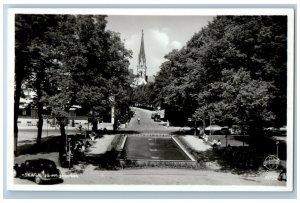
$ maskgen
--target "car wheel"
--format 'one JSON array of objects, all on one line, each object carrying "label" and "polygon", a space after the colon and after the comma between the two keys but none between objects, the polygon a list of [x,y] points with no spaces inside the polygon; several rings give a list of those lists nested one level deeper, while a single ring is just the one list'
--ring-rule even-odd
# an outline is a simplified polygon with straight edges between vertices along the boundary
[{"label": "car wheel", "polygon": [[17,171],[15,168],[13,171],[14,178],[16,178],[18,176]]},{"label": "car wheel", "polygon": [[37,184],[41,184],[42,182],[41,178],[39,176],[35,176],[35,183]]}]

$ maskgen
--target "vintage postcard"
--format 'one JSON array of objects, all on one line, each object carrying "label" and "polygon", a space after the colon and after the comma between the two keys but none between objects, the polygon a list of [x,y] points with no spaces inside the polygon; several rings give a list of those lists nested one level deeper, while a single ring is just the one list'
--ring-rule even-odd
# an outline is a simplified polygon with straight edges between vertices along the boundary
[{"label": "vintage postcard", "polygon": [[9,190],[34,191],[293,191],[294,125],[294,9],[240,9],[193,9],[175,8],[145,9],[116,8],[70,9],[63,8],[49,9],[25,9],[9,8],[8,13],[7,74],[6,79],[8,91],[7,106],[7,133],[5,137],[7,149],[7,185]]}]

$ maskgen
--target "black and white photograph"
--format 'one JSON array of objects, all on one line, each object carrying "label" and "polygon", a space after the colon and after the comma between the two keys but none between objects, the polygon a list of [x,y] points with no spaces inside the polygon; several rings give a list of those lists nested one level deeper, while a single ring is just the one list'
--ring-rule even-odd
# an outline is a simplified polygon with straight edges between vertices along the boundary
[{"label": "black and white photograph", "polygon": [[9,65],[11,72],[8,79],[10,100],[8,115],[7,155],[8,159],[8,185],[10,190],[99,191],[121,190],[126,191],[293,191],[293,139],[294,66],[294,9],[267,9],[157,9],[12,9],[9,13]]}]

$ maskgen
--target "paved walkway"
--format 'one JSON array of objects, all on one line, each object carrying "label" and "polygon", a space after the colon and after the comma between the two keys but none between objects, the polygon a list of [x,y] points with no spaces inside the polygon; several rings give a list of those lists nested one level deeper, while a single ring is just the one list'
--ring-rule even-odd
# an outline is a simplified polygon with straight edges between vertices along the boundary
[{"label": "paved walkway", "polygon": [[198,151],[205,151],[211,148],[211,146],[210,146],[203,141],[203,140],[198,138],[198,137],[190,135],[188,135],[180,137],[185,140],[193,150]]},{"label": "paved walkway", "polygon": [[98,139],[96,139],[96,143],[92,146],[89,148],[89,152],[86,153],[88,154],[92,154],[90,155],[99,154],[104,154],[108,149],[111,143],[115,136],[116,135],[104,135],[102,138]]}]

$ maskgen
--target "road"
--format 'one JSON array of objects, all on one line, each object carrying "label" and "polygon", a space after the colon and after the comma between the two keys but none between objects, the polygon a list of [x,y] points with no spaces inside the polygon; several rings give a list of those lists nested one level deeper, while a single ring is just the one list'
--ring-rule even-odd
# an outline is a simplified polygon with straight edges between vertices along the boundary
[{"label": "road", "polygon": [[[162,125],[162,124],[163,123],[159,124],[161,122],[155,122],[153,121],[155,120],[151,119],[151,115],[153,112],[153,111],[141,109],[140,108],[132,107],[132,110],[135,111],[136,115],[132,118],[129,124],[128,128],[124,129],[127,131],[136,131],[140,133],[151,134],[168,134],[172,132],[176,131],[180,128],[176,127],[167,127]],[[138,118],[140,118],[140,124],[138,124]]]},{"label": "road", "polygon": [[[136,112],[136,115],[131,120],[128,127],[124,129],[121,130],[126,131],[134,131],[138,133],[153,134],[169,134],[172,132],[178,131],[180,129],[177,127],[167,127],[159,124],[159,122],[154,122],[151,118],[152,111],[142,109],[133,107],[132,110]],[[28,141],[35,141],[37,136],[37,129],[36,127],[32,127],[24,128],[24,127],[19,129],[19,134],[18,141],[20,144],[24,143],[28,143]],[[59,128],[53,129],[55,128],[44,128],[42,132],[42,138],[45,138],[49,136],[56,136],[60,135],[60,131]],[[76,130],[73,128],[67,128],[66,130],[67,134],[75,134]],[[139,125],[137,119],[140,117],[141,121]]]},{"label": "road", "polygon": [[[35,141],[37,137],[37,129],[20,129],[18,135],[18,143],[21,144],[27,144],[31,142],[35,142]],[[42,138],[46,138],[50,136],[59,136],[60,134],[60,130],[58,129],[43,129],[42,134]],[[70,130],[65,131],[69,134],[75,134],[76,132],[77,131],[73,129],[71,130]]]}]

